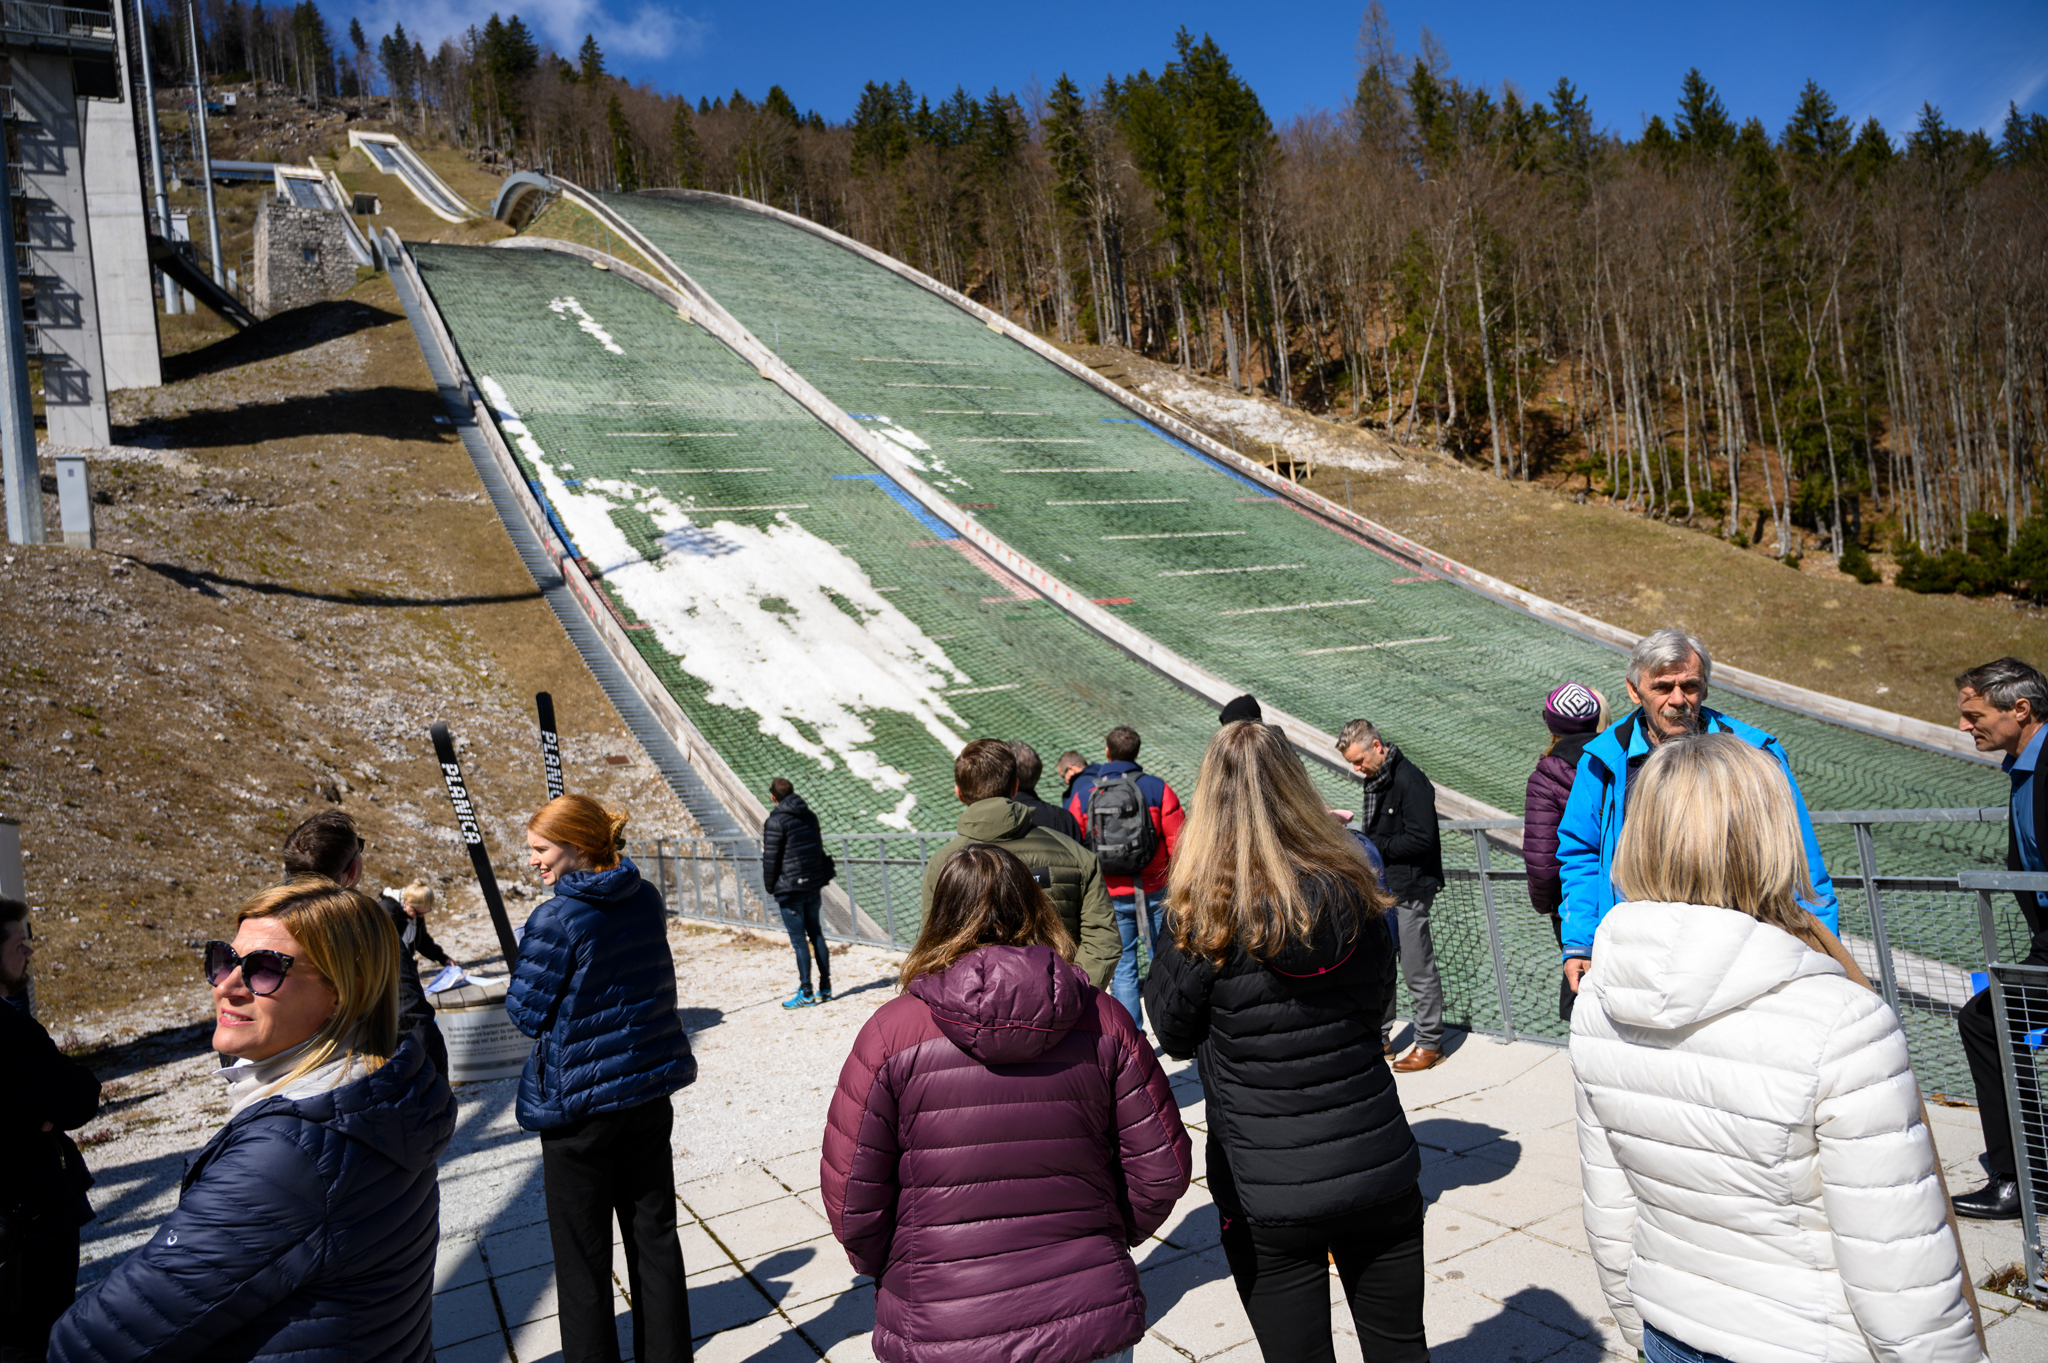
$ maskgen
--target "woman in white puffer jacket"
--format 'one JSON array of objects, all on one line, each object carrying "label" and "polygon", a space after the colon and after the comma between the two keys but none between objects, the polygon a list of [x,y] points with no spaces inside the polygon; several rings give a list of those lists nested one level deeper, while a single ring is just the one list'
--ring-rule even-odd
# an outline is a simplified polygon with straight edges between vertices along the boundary
[{"label": "woman in white puffer jacket", "polygon": [[1776,763],[1729,735],[1666,739],[1636,774],[1612,876],[1626,899],[1603,919],[1572,1022],[1572,1041],[1587,1234],[1614,1320],[1652,1363],[1974,1363],[1983,1358],[1901,1025],[1879,995],[1847,978],[1796,901],[1809,890],[1795,804]]}]

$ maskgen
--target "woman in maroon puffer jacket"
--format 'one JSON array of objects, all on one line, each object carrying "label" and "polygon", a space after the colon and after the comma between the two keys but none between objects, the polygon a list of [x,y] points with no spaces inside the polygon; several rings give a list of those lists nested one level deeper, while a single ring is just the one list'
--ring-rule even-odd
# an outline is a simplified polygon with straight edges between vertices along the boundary
[{"label": "woman in maroon puffer jacket", "polygon": [[[1573,785],[1579,760],[1587,743],[1606,726],[1607,710],[1603,695],[1576,682],[1566,682],[1547,695],[1542,717],[1553,738],[1526,782],[1522,856],[1528,873],[1528,891],[1533,907],[1548,918],[1560,946],[1562,886],[1558,855],[1558,828]],[[1576,995],[1569,981],[1560,980],[1559,1011],[1560,1019],[1569,1022]]]},{"label": "woman in maroon puffer jacket", "polygon": [[1161,1225],[1190,1181],[1191,1147],[1164,1073],[1126,1011],[1070,963],[1073,946],[1056,912],[1018,858],[994,846],[969,846],[949,858],[937,882],[931,914],[901,973],[904,995],[878,1009],[857,1037],[831,1104],[823,1148],[822,1189],[833,1229],[856,1269],[876,1278],[875,1355],[885,1363],[1087,1363],[1127,1351],[1145,1332],[1146,1305],[1130,1252]]}]

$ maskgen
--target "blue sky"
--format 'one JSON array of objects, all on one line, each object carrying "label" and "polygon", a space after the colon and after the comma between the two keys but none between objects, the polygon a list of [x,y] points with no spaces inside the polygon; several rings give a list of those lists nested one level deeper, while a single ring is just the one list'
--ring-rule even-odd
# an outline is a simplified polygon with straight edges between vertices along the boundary
[{"label": "blue sky", "polygon": [[[849,114],[865,80],[904,80],[937,96],[961,84],[974,93],[1048,86],[1064,71],[1085,84],[1170,60],[1175,27],[1213,34],[1278,123],[1307,108],[1342,106],[1355,83],[1355,42],[1364,0],[1302,0],[1274,6],[1195,0],[1176,6],[1108,5],[1096,0],[1042,0],[1022,5],[923,0],[872,7],[807,0],[660,0],[324,0],[323,9],[338,29],[358,15],[373,41],[399,20],[429,44],[497,12],[519,12],[542,39],[567,52],[593,31],[617,74],[696,97],[741,89],[755,99],[780,82],[800,107],[839,121]],[[1489,0],[1450,5],[1385,0],[1397,42],[1412,53],[1426,23],[1448,51],[1453,75],[1497,89],[1506,80],[1537,96],[1566,74],[1588,95],[1600,124],[1632,137],[1650,113],[1670,113],[1685,69],[1698,65],[1737,117],[1759,116],[1775,134],[1807,78],[1818,80],[1857,123],[1872,114],[1896,134],[1911,128],[1923,100],[1938,105],[1952,124],[1997,132],[2010,99],[2027,112],[2048,112],[2048,5],[2039,0],[1984,0],[1952,7],[1892,0],[1816,3],[1806,0],[1726,0],[1681,19],[1660,7],[1600,0],[1561,12],[1550,6]]]}]

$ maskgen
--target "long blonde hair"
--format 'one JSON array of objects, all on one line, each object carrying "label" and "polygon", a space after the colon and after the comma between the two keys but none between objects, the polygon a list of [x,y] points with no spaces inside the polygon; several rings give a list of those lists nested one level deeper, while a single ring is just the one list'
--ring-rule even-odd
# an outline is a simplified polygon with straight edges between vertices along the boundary
[{"label": "long blonde hair", "polygon": [[1615,887],[1628,899],[1716,906],[1738,911],[1780,928],[1811,944],[1811,916],[1798,901],[1814,897],[1797,807],[1782,769],[1773,758],[1730,734],[1694,734],[1664,739],[1636,774],[1612,870]]},{"label": "long blonde hair", "polygon": [[1172,859],[1167,898],[1176,942],[1183,950],[1221,962],[1233,944],[1256,958],[1269,958],[1290,941],[1307,940],[1316,926],[1313,904],[1303,893],[1303,881],[1317,877],[1351,886],[1371,917],[1379,916],[1390,902],[1354,839],[1337,824],[1312,785],[1300,759],[1279,730],[1252,720],[1221,727],[1207,746],[1189,815]]},{"label": "long blonde hair", "polygon": [[367,1072],[380,1068],[396,1049],[398,1037],[399,939],[388,915],[364,893],[319,876],[302,876],[254,895],[238,909],[237,923],[258,918],[274,918],[302,948],[302,961],[325,980],[339,998],[334,1014],[313,1036],[290,1072],[270,1088],[274,1094],[337,1056],[348,1056]]}]

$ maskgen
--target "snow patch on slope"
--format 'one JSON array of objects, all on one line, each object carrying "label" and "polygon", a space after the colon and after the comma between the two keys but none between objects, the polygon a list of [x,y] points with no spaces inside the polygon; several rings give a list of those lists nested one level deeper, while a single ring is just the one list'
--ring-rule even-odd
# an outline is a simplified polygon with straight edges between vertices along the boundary
[{"label": "snow patch on slope", "polygon": [[[839,762],[878,793],[902,797],[877,823],[912,832],[910,775],[883,762],[872,749],[877,737],[868,717],[884,710],[908,715],[951,755],[963,748],[965,723],[941,692],[972,680],[873,584],[858,563],[781,512],[764,528],[711,518],[653,488],[622,480],[588,479],[571,488],[512,407],[502,386],[485,375],[478,382],[504,430],[534,467],[555,513],[576,544],[685,671],[705,684],[708,702],[756,714],[759,732],[831,770]],[[631,544],[612,516],[627,505],[647,515],[661,533],[662,558],[650,561]]]},{"label": "snow patch on slope", "polygon": [[549,309],[559,315],[567,316],[572,313],[578,318],[579,329],[597,339],[609,353],[620,355],[626,354],[609,332],[590,315],[574,297],[560,297],[549,302]]},{"label": "snow patch on slope", "polygon": [[1397,468],[1400,461],[1372,453],[1336,435],[1319,424],[1266,401],[1228,394],[1172,377],[1139,383],[1138,391],[1145,396],[1179,410],[1205,423],[1219,425],[1241,436],[1283,449],[1294,461],[1366,471]]}]

